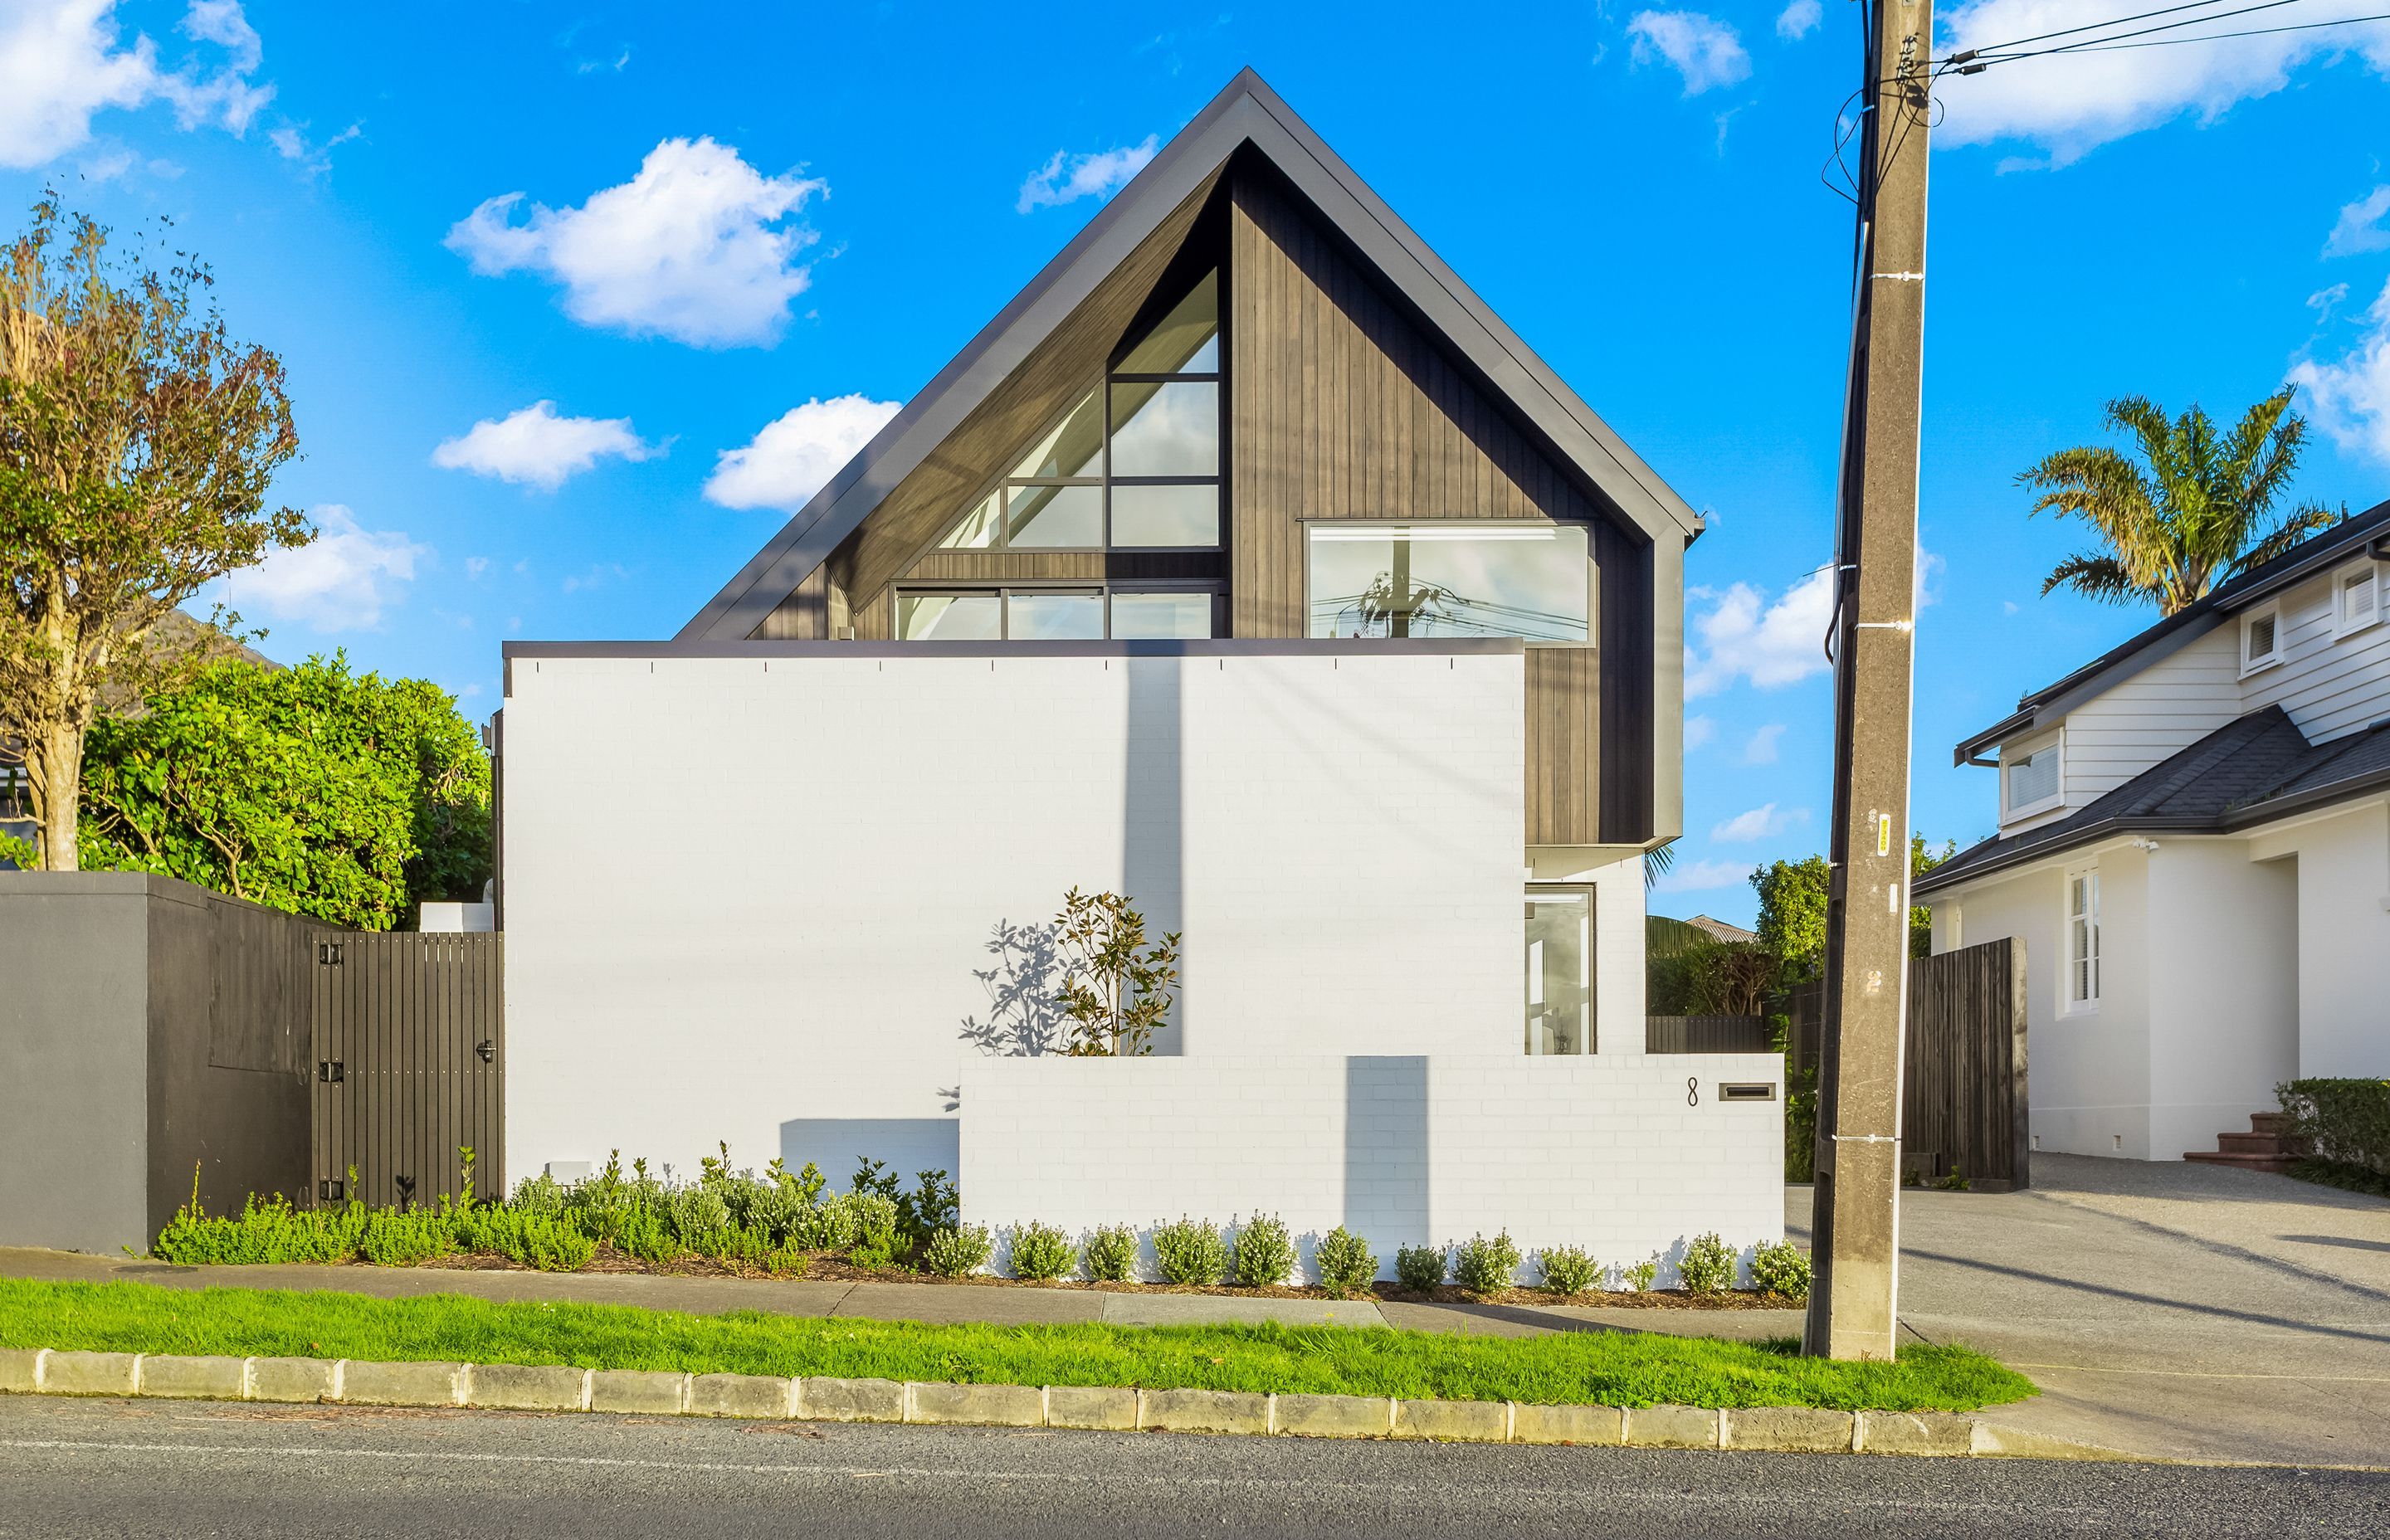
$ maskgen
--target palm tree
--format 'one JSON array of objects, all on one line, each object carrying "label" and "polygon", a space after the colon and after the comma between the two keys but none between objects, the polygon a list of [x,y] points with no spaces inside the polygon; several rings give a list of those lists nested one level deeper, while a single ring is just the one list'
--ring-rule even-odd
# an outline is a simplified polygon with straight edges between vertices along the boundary
[{"label": "palm tree", "polygon": [[2287,387],[2251,408],[2229,432],[2222,432],[2197,404],[2174,419],[2147,399],[2132,395],[2107,404],[2104,426],[2109,431],[2130,430],[2140,459],[2104,446],[2080,446],[2053,453],[2018,476],[2019,484],[2040,492],[2032,510],[2081,518],[2096,530],[2107,551],[2078,552],[2060,563],[2043,584],[2043,595],[2062,585],[2090,597],[2121,604],[2149,597],[2168,616],[2200,598],[2219,582],[2274,558],[2343,516],[2316,504],[2303,504],[2284,517],[2271,512],[2291,479],[2306,440],[2306,419],[2289,410],[2296,387]]}]

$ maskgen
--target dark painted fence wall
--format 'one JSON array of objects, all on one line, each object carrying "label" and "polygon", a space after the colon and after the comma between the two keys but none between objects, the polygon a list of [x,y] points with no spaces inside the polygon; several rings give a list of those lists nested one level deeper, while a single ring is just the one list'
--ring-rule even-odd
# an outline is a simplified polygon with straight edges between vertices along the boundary
[{"label": "dark painted fence wall", "polygon": [[309,1180],[308,995],[302,962],[307,921],[165,878],[133,873],[0,873],[0,1242],[116,1253],[126,1246],[142,1252],[194,1188],[211,1212],[237,1211],[251,1192],[302,1195]]},{"label": "dark painted fence wall", "polygon": [[1646,1017],[1645,1053],[1765,1053],[1772,1046],[1766,1017],[1719,1016],[1653,1016]]}]

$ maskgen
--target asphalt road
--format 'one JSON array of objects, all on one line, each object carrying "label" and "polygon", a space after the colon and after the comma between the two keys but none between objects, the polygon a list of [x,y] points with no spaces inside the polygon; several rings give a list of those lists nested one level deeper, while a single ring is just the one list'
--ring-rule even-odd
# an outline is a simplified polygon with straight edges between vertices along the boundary
[{"label": "asphalt road", "polygon": [[877,1427],[0,1398],[0,1536],[438,1536],[715,1537],[828,1533],[842,1539],[1270,1534],[1287,1540],[1327,1535],[1882,1536],[2378,1536],[2390,1532],[2390,1475],[2285,1469],[1501,1447]]}]

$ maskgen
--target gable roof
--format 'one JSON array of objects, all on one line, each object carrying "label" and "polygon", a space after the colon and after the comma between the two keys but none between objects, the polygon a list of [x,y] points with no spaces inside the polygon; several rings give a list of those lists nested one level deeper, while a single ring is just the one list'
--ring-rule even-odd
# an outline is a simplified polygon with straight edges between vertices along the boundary
[{"label": "gable roof", "polygon": [[1597,489],[1646,539],[1688,542],[1703,529],[1701,518],[1643,463],[1250,69],[1245,69],[1176,135],[977,336],[801,509],[679,633],[680,640],[742,640],[914,471],[1152,234],[1211,187],[1233,155],[1248,150],[1262,157],[1312,203],[1321,217],[1529,429]]},{"label": "gable roof", "polygon": [[2310,743],[2278,704],[2239,717],[2065,817],[2014,835],[1986,840],[1918,878],[1913,888],[1920,894],[2118,834],[2164,831],[2222,833],[2390,787],[2390,722],[2321,744]]},{"label": "gable roof", "polygon": [[2200,598],[2054,683],[2023,698],[2015,713],[1958,743],[1953,764],[1964,764],[1983,750],[2053,724],[2080,705],[2217,628],[2233,613],[2366,552],[2390,560],[2390,500],[2329,527],[2272,559],[2227,580]]}]

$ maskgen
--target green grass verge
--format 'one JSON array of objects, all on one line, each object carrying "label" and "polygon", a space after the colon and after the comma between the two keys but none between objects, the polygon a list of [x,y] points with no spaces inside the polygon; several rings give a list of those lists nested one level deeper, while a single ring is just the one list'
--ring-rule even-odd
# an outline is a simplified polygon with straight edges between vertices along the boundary
[{"label": "green grass verge", "polygon": [[1667,1403],[1706,1406],[1813,1405],[1842,1409],[1963,1410],[2035,1394],[2028,1380],[1962,1347],[1909,1346],[1893,1365],[1803,1359],[1789,1341],[1761,1344],[1603,1332],[1513,1339],[1341,1327],[1230,1326],[1141,1328],[1095,1325],[1009,1327],[804,1318],[744,1312],[706,1316],[612,1305],[493,1302],[446,1295],[389,1300],[337,1293],[0,1280],[0,1346],[177,1354],[470,1362],[972,1382],[1207,1389],[1640,1405]]}]

